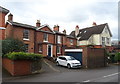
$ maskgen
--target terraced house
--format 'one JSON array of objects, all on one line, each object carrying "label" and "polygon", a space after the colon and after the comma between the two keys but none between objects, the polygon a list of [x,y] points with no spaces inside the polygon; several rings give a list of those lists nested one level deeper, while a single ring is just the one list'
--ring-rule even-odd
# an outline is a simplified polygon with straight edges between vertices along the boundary
[{"label": "terraced house", "polygon": [[29,25],[21,23],[15,22],[13,20],[13,16],[14,15],[10,14],[8,15],[8,19],[6,23],[6,38],[16,38],[24,42],[26,46],[26,52],[33,53],[39,53],[44,55],[42,56],[48,56],[53,57],[61,55],[64,55],[64,52],[66,48],[75,48],[77,43],[77,39],[75,37],[68,35],[66,35],[66,31],[65,29],[62,33],[60,32],[59,31],[59,26],[57,25],[54,26],[53,30],[48,26],[50,25],[44,24],[46,25],[41,25],[40,21],[38,20],[37,19],[36,27],[34,26]]}]

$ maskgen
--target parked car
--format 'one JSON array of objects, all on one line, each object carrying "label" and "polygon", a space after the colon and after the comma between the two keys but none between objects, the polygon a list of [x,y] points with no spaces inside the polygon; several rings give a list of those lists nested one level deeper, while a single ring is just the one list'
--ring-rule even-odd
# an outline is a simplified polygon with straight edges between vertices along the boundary
[{"label": "parked car", "polygon": [[81,66],[81,65],[80,61],[76,60],[74,57],[70,56],[59,56],[58,58],[57,56],[56,63],[58,65],[67,66],[69,68],[80,68]]}]

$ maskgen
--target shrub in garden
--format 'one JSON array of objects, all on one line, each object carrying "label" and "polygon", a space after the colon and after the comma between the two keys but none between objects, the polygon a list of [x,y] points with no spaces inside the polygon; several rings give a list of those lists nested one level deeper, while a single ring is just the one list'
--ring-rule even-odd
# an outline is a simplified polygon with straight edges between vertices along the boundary
[{"label": "shrub in garden", "polygon": [[115,55],[114,59],[116,60],[114,61],[119,61],[120,63],[120,52],[117,52]]},{"label": "shrub in garden", "polygon": [[9,38],[8,38],[2,41],[2,55],[4,55],[10,52],[25,52],[26,48],[25,49],[25,44],[21,41],[17,39]]},{"label": "shrub in garden", "polygon": [[21,52],[11,52],[3,56],[11,60],[27,60],[36,61],[41,59],[42,57],[42,55],[40,54],[29,53]]}]

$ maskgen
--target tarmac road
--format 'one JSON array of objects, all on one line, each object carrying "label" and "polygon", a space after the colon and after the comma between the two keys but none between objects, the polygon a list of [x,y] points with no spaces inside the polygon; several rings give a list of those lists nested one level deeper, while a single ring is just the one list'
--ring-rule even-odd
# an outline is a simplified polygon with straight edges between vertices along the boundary
[{"label": "tarmac road", "polygon": [[13,77],[12,79],[12,76],[9,80],[9,78],[7,79],[6,80],[4,76],[4,81],[7,82],[118,82],[118,76],[120,73],[118,71],[118,66],[116,65],[110,65],[107,67],[100,68],[94,69],[69,69],[65,67],[59,66],[57,66],[53,63],[49,61],[45,60],[43,64],[42,72],[40,74],[36,74],[31,76],[30,74],[30,76],[22,77],[15,78]]}]

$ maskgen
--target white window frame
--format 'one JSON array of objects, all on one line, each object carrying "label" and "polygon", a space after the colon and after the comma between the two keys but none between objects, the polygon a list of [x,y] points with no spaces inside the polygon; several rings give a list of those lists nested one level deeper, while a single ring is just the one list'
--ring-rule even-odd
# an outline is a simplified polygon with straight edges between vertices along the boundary
[{"label": "white window frame", "polygon": [[[28,29],[24,29],[23,32],[23,40],[25,40],[29,41],[29,34],[30,34]],[[27,38],[25,36],[26,32],[25,31],[29,32],[28,33]]]},{"label": "white window frame", "polygon": [[[105,37],[102,37],[102,46],[106,47],[105,46]],[[104,40],[103,41],[103,39],[104,39]],[[104,45],[103,46],[103,44],[104,44]]]},{"label": "white window frame", "polygon": [[[57,46],[57,54],[61,54],[61,47],[59,46]],[[59,53],[58,51],[59,48]]]},{"label": "white window frame", "polygon": [[61,43],[61,36],[58,35],[57,43],[58,42],[60,45]]},{"label": "white window frame", "polygon": [[[39,45],[39,52],[42,52],[42,45]],[[41,46],[41,51],[40,49]]]},{"label": "white window frame", "polygon": [[[48,34],[47,33],[44,33],[43,36],[43,42],[48,42]],[[45,34],[47,35],[47,40],[44,39],[45,38],[44,35]]]}]

